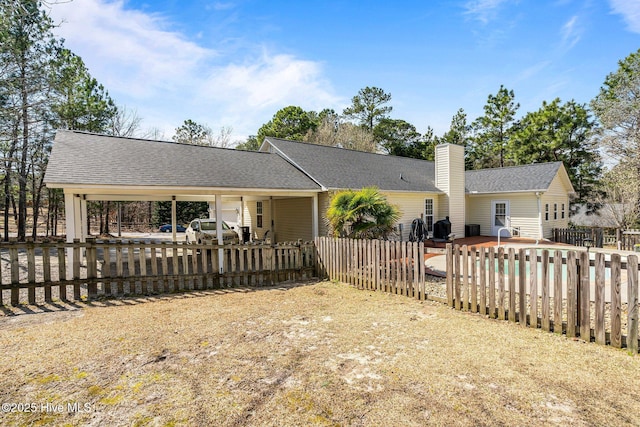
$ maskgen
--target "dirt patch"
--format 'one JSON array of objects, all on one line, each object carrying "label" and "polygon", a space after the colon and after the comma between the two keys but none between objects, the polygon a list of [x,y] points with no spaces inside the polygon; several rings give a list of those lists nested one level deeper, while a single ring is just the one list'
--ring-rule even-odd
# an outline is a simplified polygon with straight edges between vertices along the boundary
[{"label": "dirt patch", "polygon": [[[417,301],[401,296],[357,290],[346,285],[326,282],[288,288],[197,292],[189,294],[106,301],[59,312],[0,317],[0,394],[3,402],[16,404],[0,416],[0,424],[106,425],[438,425],[636,425],[640,403],[640,359],[620,350],[573,340],[468,313],[457,312],[438,303]],[[34,404],[36,410],[25,411],[25,404]]]}]

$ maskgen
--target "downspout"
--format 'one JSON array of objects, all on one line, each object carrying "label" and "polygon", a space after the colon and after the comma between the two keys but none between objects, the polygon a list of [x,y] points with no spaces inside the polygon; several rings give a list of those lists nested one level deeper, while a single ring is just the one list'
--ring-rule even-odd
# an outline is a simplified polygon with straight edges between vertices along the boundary
[{"label": "downspout", "polygon": [[543,231],[542,214],[541,192],[536,192],[535,194],[537,198],[538,216],[538,229],[539,237],[540,239],[544,239]]}]

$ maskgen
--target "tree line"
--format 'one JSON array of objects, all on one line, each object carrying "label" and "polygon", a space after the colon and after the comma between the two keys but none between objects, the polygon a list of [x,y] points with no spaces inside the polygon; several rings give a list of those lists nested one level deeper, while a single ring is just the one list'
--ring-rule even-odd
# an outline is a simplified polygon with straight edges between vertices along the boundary
[{"label": "tree line", "polygon": [[[207,125],[188,119],[176,129],[172,138],[175,142],[256,150],[267,136],[365,151],[432,160],[435,146],[441,142],[465,146],[465,162],[468,169],[510,166],[538,162],[563,161],[577,192],[577,202],[587,205],[590,210],[610,209],[621,227],[637,226],[640,215],[640,100],[640,49],[619,62],[618,69],[607,76],[598,95],[588,105],[557,99],[543,103],[538,110],[520,115],[514,92],[502,86],[488,97],[481,116],[470,121],[461,107],[452,118],[450,128],[438,137],[430,126],[421,134],[412,123],[392,117],[391,94],[378,87],[366,87],[360,90],[341,113],[329,108],[316,112],[293,106],[282,108],[253,135],[239,143],[231,141],[232,128],[224,127],[217,134]],[[92,77],[82,59],[64,46],[64,41],[53,36],[54,25],[43,3],[37,0],[7,0],[0,4],[0,203],[3,209],[3,238],[8,241],[10,220],[16,222],[18,240],[24,240],[29,232],[35,239],[41,212],[45,212],[46,234],[57,234],[57,220],[64,210],[61,191],[44,188],[43,181],[55,129],[73,129],[118,136],[164,139],[159,129],[141,130],[141,119],[136,112],[116,103],[102,84]],[[132,218],[156,224],[167,221],[167,203],[134,203],[126,210]],[[111,202],[90,202],[88,221],[98,227],[100,233],[107,233],[116,209]],[[186,215],[206,215],[206,204],[180,207],[180,222],[191,220]],[[603,167],[603,155],[609,167]]]},{"label": "tree line", "polygon": [[[333,110],[307,111],[298,106],[288,106],[276,112],[271,120],[260,127],[255,135],[238,145],[238,149],[257,150],[266,136],[366,151],[429,160],[434,160],[436,145],[443,143],[459,144],[465,146],[465,165],[468,170],[522,165],[536,163],[562,161],[576,190],[575,204],[585,206],[589,215],[602,209],[622,228],[639,227],[640,212],[640,49],[618,63],[619,69],[607,76],[599,94],[587,105],[572,100],[564,102],[559,98],[543,102],[539,109],[518,117],[519,104],[513,91],[501,85],[496,93],[488,96],[482,115],[470,121],[462,107],[452,116],[450,128],[438,137],[430,126],[422,135],[414,125],[404,120],[392,118],[391,94],[378,87],[364,87],[352,98],[351,104],[339,114]],[[604,165],[603,156],[608,160],[608,168]]]}]

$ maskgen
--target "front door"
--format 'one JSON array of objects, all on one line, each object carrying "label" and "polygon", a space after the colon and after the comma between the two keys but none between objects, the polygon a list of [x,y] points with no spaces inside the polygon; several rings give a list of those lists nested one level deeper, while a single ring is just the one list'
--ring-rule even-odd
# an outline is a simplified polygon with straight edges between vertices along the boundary
[{"label": "front door", "polygon": [[511,235],[510,230],[507,229],[501,230],[504,227],[510,226],[509,201],[501,200],[493,200],[492,203],[492,236],[498,236],[499,231],[502,238],[503,237],[510,237]]}]

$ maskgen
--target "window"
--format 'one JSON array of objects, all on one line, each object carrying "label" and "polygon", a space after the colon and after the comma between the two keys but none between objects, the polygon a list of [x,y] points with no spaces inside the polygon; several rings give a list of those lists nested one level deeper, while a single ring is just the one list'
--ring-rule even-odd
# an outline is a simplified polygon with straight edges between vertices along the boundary
[{"label": "window", "polygon": [[433,232],[434,214],[434,212],[433,199],[425,199],[424,222],[429,233]]},{"label": "window", "polygon": [[558,208],[557,203],[554,203],[554,220],[557,220],[558,218]]},{"label": "window", "polygon": [[507,221],[507,202],[495,202],[495,208],[494,227],[503,227],[508,226]]},{"label": "window", "polygon": [[256,214],[257,225],[258,229],[263,227],[263,203],[262,201],[258,201],[256,210],[257,216]]},{"label": "window", "polygon": [[565,205],[566,204],[562,203],[561,208],[561,218],[564,219],[565,217]]},{"label": "window", "polygon": [[545,221],[549,221],[549,204],[545,204]]}]

